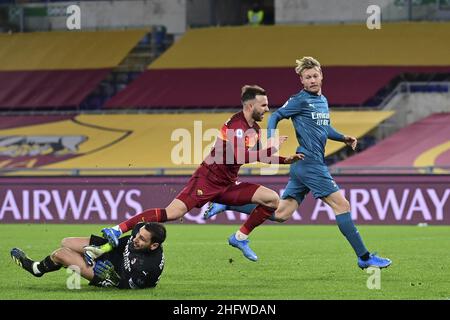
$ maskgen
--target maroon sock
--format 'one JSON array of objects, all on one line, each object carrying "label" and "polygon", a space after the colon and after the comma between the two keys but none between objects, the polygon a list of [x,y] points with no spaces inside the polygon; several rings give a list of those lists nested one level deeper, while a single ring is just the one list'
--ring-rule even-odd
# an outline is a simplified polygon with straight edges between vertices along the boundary
[{"label": "maroon sock", "polygon": [[260,205],[258,205],[251,213],[248,218],[242,226],[241,225],[240,231],[245,234],[248,235],[252,232],[252,230],[263,223],[269,218],[270,218],[275,209]]},{"label": "maroon sock", "polygon": [[161,208],[153,208],[155,209],[150,209],[146,210],[119,224],[119,228],[121,229],[122,233],[124,233],[130,230],[132,230],[135,225],[141,222],[163,222],[167,221],[167,217],[166,210]]}]

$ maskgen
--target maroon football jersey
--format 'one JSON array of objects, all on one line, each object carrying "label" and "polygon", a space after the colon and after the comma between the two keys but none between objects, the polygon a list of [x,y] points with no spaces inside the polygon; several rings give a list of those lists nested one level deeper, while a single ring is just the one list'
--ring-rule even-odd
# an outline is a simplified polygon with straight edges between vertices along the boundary
[{"label": "maroon football jersey", "polygon": [[210,153],[204,160],[201,165],[206,167],[215,175],[222,180],[233,182],[237,180],[238,173],[241,166],[246,163],[250,163],[260,161],[268,163],[264,158],[271,158],[272,162],[275,158],[270,156],[274,152],[274,148],[268,149],[261,149],[260,137],[261,133],[261,129],[256,122],[250,127],[242,111],[233,115],[222,127],[220,133],[214,146]]}]

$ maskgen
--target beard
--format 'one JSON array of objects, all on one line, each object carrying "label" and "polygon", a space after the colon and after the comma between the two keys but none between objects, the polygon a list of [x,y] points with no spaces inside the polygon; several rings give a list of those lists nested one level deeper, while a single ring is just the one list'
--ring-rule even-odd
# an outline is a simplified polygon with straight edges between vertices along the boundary
[{"label": "beard", "polygon": [[149,252],[150,250],[150,249],[146,247],[142,248],[137,248],[135,247],[133,242],[132,242],[129,248],[129,251],[134,253],[138,253],[140,252],[144,253],[145,252]]},{"label": "beard", "polygon": [[252,116],[253,120],[258,121],[256,122],[262,121],[262,115],[261,113],[256,111],[255,109],[252,114]]}]

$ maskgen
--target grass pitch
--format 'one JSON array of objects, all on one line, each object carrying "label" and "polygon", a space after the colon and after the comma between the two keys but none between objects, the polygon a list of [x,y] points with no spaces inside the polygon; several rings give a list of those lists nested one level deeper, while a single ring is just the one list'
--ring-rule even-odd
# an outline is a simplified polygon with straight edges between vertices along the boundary
[{"label": "grass pitch", "polygon": [[285,300],[316,299],[450,299],[450,226],[432,226],[420,228],[415,226],[358,226],[359,230],[368,248],[392,259],[394,263],[388,268],[381,271],[380,289],[368,289],[367,284],[370,274],[358,268],[353,251],[336,226],[306,226],[266,225],[255,230],[251,238],[251,244],[259,259],[257,263],[246,260],[237,249],[230,247],[227,243],[227,238],[238,226],[206,225],[167,225],[168,237],[164,246],[166,265],[159,285],[155,289],[131,290],[105,289],[88,286],[88,280],[81,279],[81,289],[69,290],[65,284],[69,276],[65,269],[36,278],[16,266],[9,257],[11,247],[20,247],[33,259],[40,260],[58,247],[62,238],[73,236],[88,236],[92,233],[98,234],[102,226],[96,225],[0,225],[0,300],[11,299],[181,299],[203,300],[214,299],[256,299]]}]

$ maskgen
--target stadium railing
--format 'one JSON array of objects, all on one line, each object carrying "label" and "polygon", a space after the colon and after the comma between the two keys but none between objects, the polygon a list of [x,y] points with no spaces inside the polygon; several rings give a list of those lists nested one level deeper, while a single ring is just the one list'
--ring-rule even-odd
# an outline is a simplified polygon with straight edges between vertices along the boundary
[{"label": "stadium railing", "polygon": [[414,93],[450,93],[450,82],[440,82],[434,81],[432,82],[402,82],[397,85],[394,90],[391,91],[382,101],[378,106],[378,109],[383,109],[392,99],[392,98],[398,94],[402,94],[407,93],[409,94]]}]

